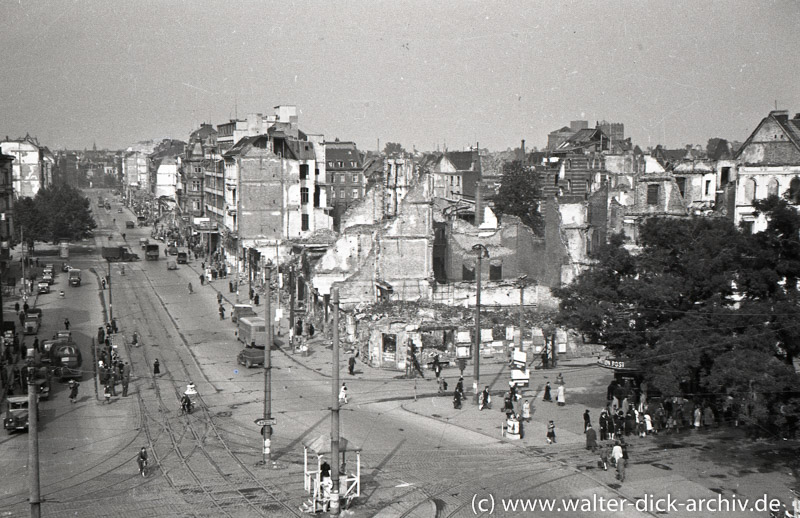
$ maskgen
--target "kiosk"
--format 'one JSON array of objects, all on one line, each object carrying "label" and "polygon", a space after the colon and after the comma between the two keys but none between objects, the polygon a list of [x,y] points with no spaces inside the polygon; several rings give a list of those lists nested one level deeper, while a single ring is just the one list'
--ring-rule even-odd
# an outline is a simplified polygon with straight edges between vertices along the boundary
[{"label": "kiosk", "polygon": [[[304,489],[311,494],[311,499],[299,509],[304,512],[315,513],[328,503],[325,499],[327,495],[321,476],[323,458],[327,456],[331,463],[339,462],[339,459],[330,459],[331,451],[331,440],[329,436],[320,435],[312,441],[303,443],[304,451]],[[344,437],[339,438],[339,450],[341,454],[340,465],[342,467],[340,476],[339,489],[340,498],[350,501],[360,495],[360,448],[351,447]],[[346,469],[345,456],[348,451],[356,454],[356,471],[348,473]],[[309,459],[309,452],[313,455],[310,464]],[[317,458],[314,463],[313,456]]]}]

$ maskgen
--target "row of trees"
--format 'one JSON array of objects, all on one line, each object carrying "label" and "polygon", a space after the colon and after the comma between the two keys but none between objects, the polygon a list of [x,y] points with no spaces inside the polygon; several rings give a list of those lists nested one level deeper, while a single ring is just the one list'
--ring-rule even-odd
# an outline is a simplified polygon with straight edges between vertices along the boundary
[{"label": "row of trees", "polygon": [[704,218],[681,219],[651,218],[640,229],[641,252],[634,255],[623,246],[623,236],[615,235],[598,253],[596,266],[580,275],[573,284],[555,292],[562,302],[558,323],[577,329],[592,341],[605,345],[612,353],[639,364],[648,383],[668,395],[682,395],[734,405],[741,419],[763,434],[793,431],[800,415],[800,384],[793,363],[800,351],[800,215],[783,199],[774,197],[754,203],[758,211],[766,215],[769,222],[766,231],[753,235],[741,233],[728,219]]},{"label": "row of trees", "polygon": [[77,240],[90,236],[92,231],[97,226],[92,216],[89,201],[80,190],[64,183],[40,189],[34,198],[20,198],[15,204],[15,226],[17,241],[23,236],[26,242],[45,241],[56,243],[61,239]]}]

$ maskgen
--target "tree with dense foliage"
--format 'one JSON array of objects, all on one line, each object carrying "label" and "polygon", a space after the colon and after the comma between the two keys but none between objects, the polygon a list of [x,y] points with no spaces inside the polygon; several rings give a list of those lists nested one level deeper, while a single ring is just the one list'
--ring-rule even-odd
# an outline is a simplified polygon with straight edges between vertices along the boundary
[{"label": "tree with dense foliage", "polygon": [[634,255],[625,250],[621,236],[612,236],[598,254],[596,266],[580,275],[572,285],[556,291],[561,300],[559,323],[575,328],[589,339],[604,345],[614,354],[639,364],[650,385],[669,395],[682,395],[709,402],[723,400],[739,409],[739,418],[760,434],[786,432],[796,424],[800,413],[800,381],[793,364],[800,351],[800,297],[797,289],[800,270],[800,217],[784,200],[774,197],[756,203],[756,208],[767,216],[768,229],[752,236],[741,233],[728,220],[709,218],[676,219],[650,218],[640,227],[640,252]]},{"label": "tree with dense foliage", "polygon": [[535,172],[532,168],[525,166],[519,160],[503,163],[503,173],[502,182],[497,194],[494,199],[494,210],[500,214],[512,215],[518,217],[538,235],[543,235],[544,222],[539,210],[539,204],[540,194]]},{"label": "tree with dense foliage", "polygon": [[87,237],[92,229],[97,227],[91,213],[89,200],[76,188],[66,184],[60,184],[41,189],[34,198],[23,198],[17,201],[15,207],[15,225],[18,235],[24,230],[25,241],[51,241],[55,243],[62,239],[76,240]]},{"label": "tree with dense foliage", "polygon": [[384,149],[384,154],[388,156],[395,154],[401,154],[405,152],[403,147],[400,143],[387,142]]}]

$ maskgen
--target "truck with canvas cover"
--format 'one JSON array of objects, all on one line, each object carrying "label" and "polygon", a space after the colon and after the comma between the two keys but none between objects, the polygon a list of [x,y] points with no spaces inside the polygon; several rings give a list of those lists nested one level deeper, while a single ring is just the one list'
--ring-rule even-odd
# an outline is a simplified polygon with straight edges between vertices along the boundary
[{"label": "truck with canvas cover", "polygon": [[159,260],[159,244],[146,244],[146,250],[145,254],[147,260]]},{"label": "truck with canvas cover", "polygon": [[102,247],[102,257],[108,261],[117,262],[126,262],[139,260],[139,256],[131,251],[128,247],[120,246],[116,247]]},{"label": "truck with canvas cover", "polygon": [[256,346],[266,346],[266,322],[263,318],[257,317],[245,317],[238,319],[238,337],[239,341],[248,346],[252,345],[254,342]]}]

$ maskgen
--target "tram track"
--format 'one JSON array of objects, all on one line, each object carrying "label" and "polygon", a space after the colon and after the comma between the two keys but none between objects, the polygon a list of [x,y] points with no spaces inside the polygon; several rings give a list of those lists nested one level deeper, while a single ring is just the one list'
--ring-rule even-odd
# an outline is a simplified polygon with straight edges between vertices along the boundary
[{"label": "tram track", "polygon": [[[223,515],[232,516],[230,507],[246,508],[257,516],[286,515],[301,516],[293,506],[287,505],[278,488],[260,479],[234,452],[227,443],[219,426],[200,395],[195,396],[199,403],[192,414],[180,416],[184,430],[176,431],[171,414],[176,410],[165,402],[174,394],[176,406],[181,394],[179,379],[188,380],[193,378],[190,364],[199,370],[197,361],[189,361],[177,350],[171,354],[165,350],[159,350],[160,359],[170,355],[164,366],[169,365],[171,376],[155,379],[152,386],[156,401],[147,401],[141,390],[137,391],[143,418],[142,423],[161,471],[172,488],[183,495],[187,503],[193,503],[197,493],[180,482],[178,467],[182,468],[205,497]],[[149,290],[130,290],[142,315],[157,315],[156,319],[146,320],[151,329],[157,323],[164,336],[177,336],[176,343],[190,353],[187,342],[145,270],[140,273],[147,284]],[[126,344],[130,356],[139,355],[146,370],[151,364],[151,356],[146,345],[135,349]],[[255,486],[266,498],[266,502],[257,502],[251,488],[236,487],[236,480],[243,486]],[[163,466],[162,462],[170,459],[172,453],[181,466]],[[168,436],[169,447],[165,452],[161,434]],[[150,297],[144,295],[143,291],[154,293],[159,305]],[[184,443],[190,443],[190,449],[185,449]],[[164,315],[169,316],[169,322],[164,322]],[[221,494],[225,499],[217,498]]]}]

